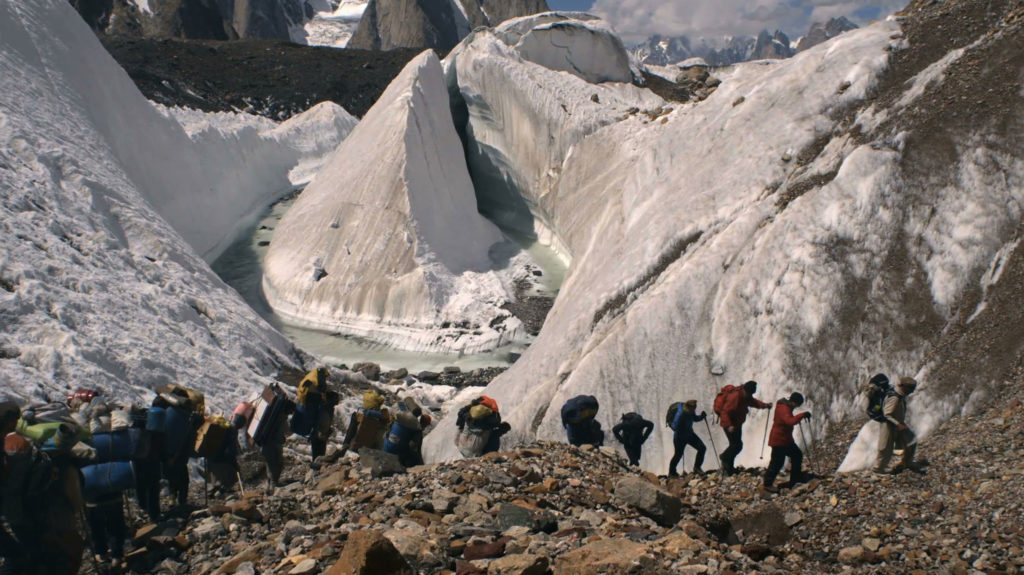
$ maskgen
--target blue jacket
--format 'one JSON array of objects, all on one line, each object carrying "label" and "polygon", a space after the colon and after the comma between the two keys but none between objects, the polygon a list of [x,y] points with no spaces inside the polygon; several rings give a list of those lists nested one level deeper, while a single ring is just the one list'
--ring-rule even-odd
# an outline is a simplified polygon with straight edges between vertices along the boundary
[{"label": "blue jacket", "polygon": [[692,427],[695,422],[704,421],[707,417],[706,411],[698,416],[693,412],[689,412],[684,409],[678,409],[670,427],[673,429],[676,437],[688,437],[694,434]]}]

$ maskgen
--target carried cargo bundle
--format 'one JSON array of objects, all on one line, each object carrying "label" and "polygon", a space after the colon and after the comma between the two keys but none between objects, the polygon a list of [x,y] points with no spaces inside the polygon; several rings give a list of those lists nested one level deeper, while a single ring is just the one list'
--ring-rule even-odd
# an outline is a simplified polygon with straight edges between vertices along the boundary
[{"label": "carried cargo bundle", "polygon": [[469,417],[471,420],[480,421],[485,419],[494,415],[495,411],[483,404],[478,404],[473,406],[469,410]]},{"label": "carried cargo bundle", "polygon": [[357,450],[363,447],[367,447],[375,449],[382,449],[384,440],[384,433],[390,419],[389,413],[385,410],[364,409],[357,416],[357,425],[354,438],[350,449]]},{"label": "carried cargo bundle", "polygon": [[230,425],[224,417],[220,416],[215,416],[211,417],[207,417],[198,430],[195,443],[195,452],[198,456],[207,457],[218,455],[221,451],[227,438],[232,429]]},{"label": "carried cargo bundle", "polygon": [[872,377],[865,386],[865,391],[868,398],[868,403],[866,412],[870,419],[880,422],[887,422],[884,412],[884,404],[886,399],[895,393],[888,377],[884,374],[879,373]]},{"label": "carried cargo bundle", "polygon": [[263,445],[274,426],[286,410],[287,396],[276,383],[267,386],[253,404],[254,409],[252,418],[247,431],[257,445]]},{"label": "carried cargo bundle", "polygon": [[186,407],[171,407],[165,408],[164,415],[164,425],[162,453],[169,458],[173,458],[182,454],[183,450],[187,450],[190,455],[192,446],[187,444],[202,417]]},{"label": "carried cargo bundle", "polygon": [[401,411],[395,416],[395,420],[388,431],[383,450],[390,453],[397,453],[408,445],[411,439],[415,437],[421,430],[419,419],[409,411]]},{"label": "carried cargo bundle", "polygon": [[684,402],[673,402],[669,407],[666,413],[666,417],[665,421],[667,427],[672,427],[674,431],[675,429],[672,425],[679,410],[683,410]]},{"label": "carried cargo bundle", "polygon": [[492,430],[486,429],[476,428],[466,425],[459,433],[456,437],[455,443],[462,456],[468,458],[474,458],[480,456],[483,452],[491,436]]},{"label": "carried cargo bundle", "polygon": [[50,403],[39,403],[28,406],[22,410],[21,417],[28,425],[35,425],[41,423],[64,422],[74,422],[71,411],[65,403],[57,402]]},{"label": "carried cargo bundle", "polygon": [[594,419],[599,411],[599,404],[596,397],[588,395],[578,395],[568,400],[561,409],[561,418],[564,425],[576,425]]},{"label": "carried cargo bundle", "polygon": [[113,432],[93,435],[89,443],[95,450],[95,463],[103,463],[117,461],[131,461],[138,456],[142,438],[142,430],[134,429],[125,429]]},{"label": "carried cargo bundle", "polygon": [[90,499],[121,492],[125,490],[134,488],[136,484],[136,478],[134,464],[127,461],[111,461],[113,462],[100,463],[83,467],[81,471],[84,480],[83,489],[83,494],[86,498]]},{"label": "carried cargo bundle", "polygon": [[169,384],[160,387],[156,389],[157,394],[170,405],[176,407],[182,407],[189,406],[191,410],[200,415],[205,415],[205,396],[200,392],[184,386],[173,384]]},{"label": "carried cargo bundle", "polygon": [[96,397],[102,394],[97,390],[80,388],[69,394],[67,397],[66,403],[70,406],[77,404],[78,405],[91,403],[90,402]]}]

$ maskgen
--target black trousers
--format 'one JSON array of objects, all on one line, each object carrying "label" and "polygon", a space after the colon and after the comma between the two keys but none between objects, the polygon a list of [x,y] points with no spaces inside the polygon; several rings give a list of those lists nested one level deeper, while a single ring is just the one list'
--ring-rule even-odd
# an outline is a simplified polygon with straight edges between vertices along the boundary
[{"label": "black trousers", "polygon": [[773,486],[774,482],[784,465],[786,457],[790,458],[791,464],[791,482],[799,482],[802,478],[802,452],[797,445],[794,443],[789,445],[777,447],[772,447],[770,461],[764,477],[764,485],[769,487]]},{"label": "black trousers", "polygon": [[105,556],[109,553],[111,558],[122,558],[127,532],[127,528],[121,499],[117,498],[93,505],[86,506],[86,516],[91,535],[92,550],[95,555]]},{"label": "black trousers", "polygon": [[0,567],[0,575],[22,575],[28,572],[29,560],[29,552],[12,536],[7,531],[4,527],[0,526],[0,556],[3,560],[3,564]]},{"label": "black trousers", "polygon": [[706,452],[706,446],[700,438],[694,433],[683,436],[675,435],[673,436],[674,453],[670,461],[669,470],[669,475],[677,475],[676,469],[678,464],[683,458],[685,447],[690,446],[696,450],[696,454],[694,464],[693,471],[696,472],[702,471],[702,467]]},{"label": "black trousers", "polygon": [[144,510],[152,522],[157,522],[160,518],[160,462],[153,460],[138,460],[134,461],[136,472],[136,495],[139,506]]},{"label": "black trousers", "polygon": [[322,456],[326,454],[327,441],[326,439],[321,440],[314,437],[310,437],[311,452],[311,456],[314,461],[318,456]]},{"label": "black trousers", "polygon": [[725,431],[726,436],[728,440],[728,447],[721,453],[721,461],[723,469],[727,474],[735,473],[734,460],[741,451],[743,447],[742,436],[742,426],[736,426],[733,432]]},{"label": "black trousers", "polygon": [[629,460],[629,464],[633,466],[639,466],[639,462],[642,454],[642,443],[624,443],[623,445],[626,453]]}]

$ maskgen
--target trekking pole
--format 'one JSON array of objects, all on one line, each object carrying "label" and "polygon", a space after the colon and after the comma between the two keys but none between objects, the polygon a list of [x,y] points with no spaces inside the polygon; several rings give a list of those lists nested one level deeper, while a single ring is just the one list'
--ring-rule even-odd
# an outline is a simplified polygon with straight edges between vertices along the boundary
[{"label": "trekking pole", "polygon": [[204,494],[205,506],[209,508],[209,492],[208,481],[209,477],[208,462],[208,458],[204,456],[203,460],[204,464],[204,471],[203,475],[204,479]]},{"label": "trekking pole", "polygon": [[763,456],[765,447],[767,442],[769,422],[771,421],[771,416],[772,406],[769,409],[768,415],[766,418],[764,437],[760,454],[760,459],[763,460],[764,458]]},{"label": "trekking pole", "polygon": [[708,432],[710,441],[717,460],[719,465],[719,469],[723,468],[722,467],[720,457],[714,442],[713,437],[710,426],[706,418],[704,419]]},{"label": "trekking pole", "polygon": [[239,485],[242,496],[245,497],[246,495],[244,487],[244,483],[241,476],[240,471],[236,471],[236,475],[239,482]]}]

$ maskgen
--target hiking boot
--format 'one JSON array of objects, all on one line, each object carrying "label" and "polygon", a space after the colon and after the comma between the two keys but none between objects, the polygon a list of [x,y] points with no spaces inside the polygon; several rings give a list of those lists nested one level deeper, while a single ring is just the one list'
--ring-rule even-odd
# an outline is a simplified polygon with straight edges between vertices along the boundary
[{"label": "hiking boot", "polygon": [[673,478],[677,478],[679,477],[679,473],[678,472],[674,470],[670,470],[668,474],[668,477]]},{"label": "hiking boot", "polygon": [[890,472],[891,475],[897,475],[901,473],[907,469],[907,467],[902,464],[899,464],[892,468]]},{"label": "hiking boot", "polygon": [[872,473],[878,475],[886,475],[889,473],[883,468],[874,468],[873,470],[872,468]]},{"label": "hiking boot", "polygon": [[778,488],[773,486],[766,485],[762,485],[760,489],[761,493],[778,493]]},{"label": "hiking boot", "polygon": [[911,463],[904,468],[919,474],[924,474],[925,472],[923,466],[917,463]]}]

